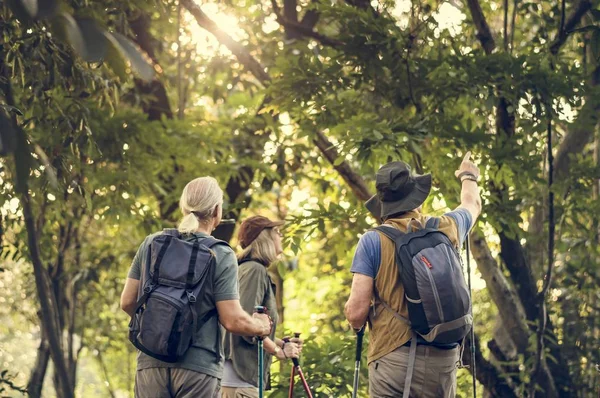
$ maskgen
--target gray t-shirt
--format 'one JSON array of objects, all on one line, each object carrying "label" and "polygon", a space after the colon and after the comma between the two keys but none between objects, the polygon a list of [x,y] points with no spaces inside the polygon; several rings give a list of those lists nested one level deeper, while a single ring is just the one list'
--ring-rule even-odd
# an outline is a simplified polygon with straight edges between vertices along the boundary
[{"label": "gray t-shirt", "polygon": [[[183,359],[176,363],[166,363],[139,352],[137,366],[138,370],[157,367],[166,368],[183,368],[203,373],[221,379],[223,374],[224,355],[222,341],[224,330],[218,321],[216,314],[198,328],[194,345],[190,347]],[[234,252],[229,246],[218,244],[211,249],[215,251],[216,263],[212,275],[212,283],[206,282],[202,299],[197,300],[197,311],[200,320],[209,312],[215,310],[217,301],[234,300],[239,300],[238,285],[238,265]],[[159,233],[147,237],[140,246],[133,260],[128,276],[130,278],[140,280],[143,265],[146,264],[146,258],[151,240]],[[201,239],[209,235],[203,233],[185,234],[185,240]]]}]

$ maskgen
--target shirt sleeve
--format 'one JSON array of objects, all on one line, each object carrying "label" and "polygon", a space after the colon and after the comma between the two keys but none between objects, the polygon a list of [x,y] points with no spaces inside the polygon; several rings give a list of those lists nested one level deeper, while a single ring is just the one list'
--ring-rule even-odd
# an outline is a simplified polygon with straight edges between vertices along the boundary
[{"label": "shirt sleeve", "polygon": [[215,302],[229,300],[235,300],[239,299],[238,286],[238,266],[237,261],[233,252],[231,249],[227,248],[226,252],[222,254],[222,258],[218,260],[215,271],[215,275],[213,280],[214,284],[214,298]]},{"label": "shirt sleeve", "polygon": [[444,216],[451,218],[455,222],[456,226],[458,239],[458,244],[460,248],[462,246],[472,226],[472,217],[468,210],[460,208],[445,214]]},{"label": "shirt sleeve", "polygon": [[381,260],[380,245],[380,239],[379,234],[375,231],[369,231],[363,235],[359,241],[353,260],[351,268],[351,272],[365,275],[375,279],[377,274]]},{"label": "shirt sleeve", "polygon": [[144,252],[147,246],[146,245],[147,240],[146,238],[139,247],[132,261],[127,277],[132,279],[139,280],[141,279],[141,267],[144,256]]}]

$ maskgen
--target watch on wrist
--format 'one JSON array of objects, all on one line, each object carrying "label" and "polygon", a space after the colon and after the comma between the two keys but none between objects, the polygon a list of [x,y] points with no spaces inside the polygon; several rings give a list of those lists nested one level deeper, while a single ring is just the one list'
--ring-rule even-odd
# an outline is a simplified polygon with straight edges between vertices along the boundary
[{"label": "watch on wrist", "polygon": [[461,183],[467,180],[475,182],[479,181],[475,177],[470,175],[466,175],[461,178]]},{"label": "watch on wrist", "polygon": [[468,171],[464,171],[458,175],[458,178],[462,181],[467,178],[472,179],[474,179],[476,182],[477,180],[477,176],[474,174]]}]

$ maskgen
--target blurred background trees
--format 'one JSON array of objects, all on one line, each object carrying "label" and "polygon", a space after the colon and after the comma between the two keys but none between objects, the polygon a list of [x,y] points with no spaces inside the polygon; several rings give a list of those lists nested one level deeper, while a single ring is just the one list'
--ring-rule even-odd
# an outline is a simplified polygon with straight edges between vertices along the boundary
[{"label": "blurred background trees", "polygon": [[[271,270],[280,285],[283,331],[300,331],[307,340],[303,366],[317,397],[350,396],[355,340],[341,313],[351,282],[349,269],[357,238],[375,223],[362,206],[374,190],[374,173],[381,164],[395,159],[409,162],[418,173],[433,173],[435,188],[424,209],[437,215],[458,205],[459,185],[452,174],[466,151],[472,150],[483,171],[484,214],[472,234],[472,245],[478,388],[489,396],[508,397],[536,396],[596,397],[600,387],[600,290],[599,111],[600,4],[596,1],[325,1],[315,0],[245,1],[8,1],[0,5],[0,350],[0,393],[18,397],[25,388],[31,396],[130,397],[135,374],[135,352],[126,340],[127,316],[118,309],[118,299],[131,259],[145,234],[177,224],[179,192],[187,181],[201,175],[214,175],[225,189],[228,216],[238,219],[257,213],[287,219],[285,257]],[[548,137],[552,138],[555,245],[551,282],[545,296],[539,295],[549,274]],[[286,396],[290,365],[275,364],[273,397]],[[459,397],[472,395],[468,370],[459,371]],[[235,245],[234,228],[225,226],[214,233]],[[366,364],[363,360],[362,395],[366,396]]]}]

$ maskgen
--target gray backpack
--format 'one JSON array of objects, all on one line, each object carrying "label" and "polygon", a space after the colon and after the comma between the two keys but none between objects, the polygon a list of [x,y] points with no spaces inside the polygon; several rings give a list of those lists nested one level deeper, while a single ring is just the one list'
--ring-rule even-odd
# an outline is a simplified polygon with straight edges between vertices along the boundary
[{"label": "gray backpack", "polygon": [[165,362],[178,362],[194,342],[194,338],[198,328],[212,317],[217,315],[216,308],[206,313],[202,319],[198,319],[196,301],[202,298],[204,285],[212,273],[215,263],[215,253],[211,248],[218,244],[228,244],[212,237],[201,238],[191,241],[184,240],[176,229],[165,229],[162,234],[155,236],[151,241],[143,269],[135,312],[129,325],[129,340],[140,350],[150,356]]},{"label": "gray backpack", "polygon": [[410,356],[405,385],[404,396],[408,397],[414,365],[418,337],[433,345],[446,345],[454,343],[463,343],[473,324],[470,293],[463,275],[460,255],[446,235],[438,230],[440,218],[430,218],[423,229],[413,231],[411,221],[406,234],[391,225],[385,224],[374,228],[394,242],[399,276],[404,288],[408,308],[409,320],[403,317],[382,301],[383,306],[397,318],[410,326],[413,333],[410,350]]}]

